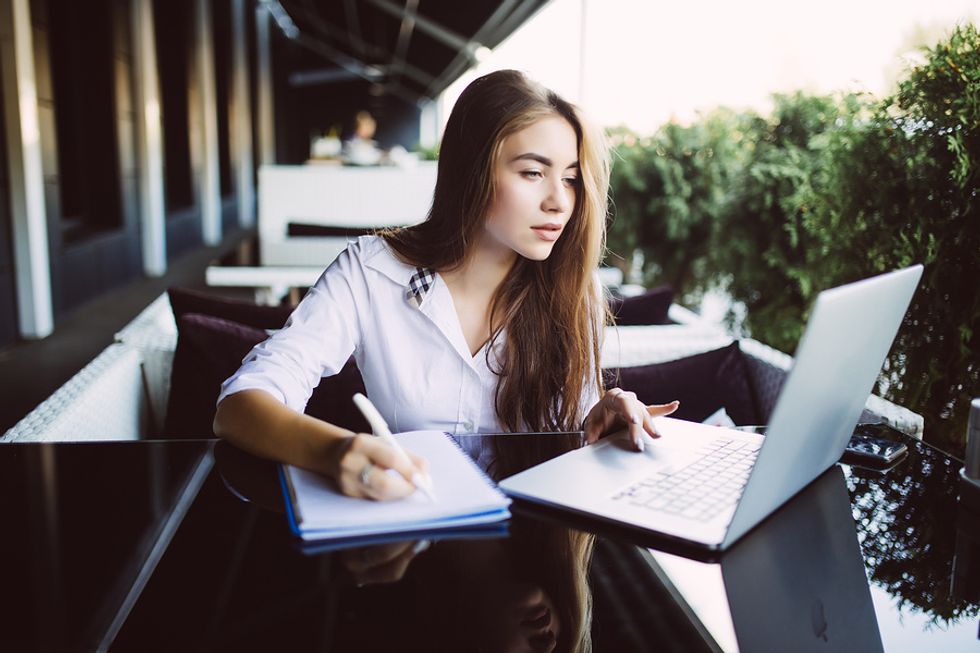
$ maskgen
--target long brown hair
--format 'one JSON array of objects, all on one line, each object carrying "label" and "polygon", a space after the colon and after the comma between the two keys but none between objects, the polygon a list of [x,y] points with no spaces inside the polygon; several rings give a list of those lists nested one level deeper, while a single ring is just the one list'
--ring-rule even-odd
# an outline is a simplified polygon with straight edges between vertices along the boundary
[{"label": "long brown hair", "polygon": [[495,402],[498,421],[506,430],[576,430],[586,416],[579,410],[581,397],[589,386],[601,391],[602,383],[599,365],[599,337],[606,318],[605,300],[595,275],[604,249],[609,175],[608,151],[602,133],[588,123],[575,106],[516,71],[504,70],[488,74],[472,82],[461,94],[450,115],[440,149],[437,180],[432,205],[426,221],[411,227],[383,232],[386,242],[406,263],[439,271],[452,270],[463,264],[484,225],[495,191],[495,167],[504,139],[545,117],[558,115],[568,121],[576,133],[579,162],[579,186],[572,216],[548,258],[542,262],[519,258],[493,297],[490,314],[491,345],[487,349],[488,357],[502,329],[506,327],[506,344],[499,368]]}]

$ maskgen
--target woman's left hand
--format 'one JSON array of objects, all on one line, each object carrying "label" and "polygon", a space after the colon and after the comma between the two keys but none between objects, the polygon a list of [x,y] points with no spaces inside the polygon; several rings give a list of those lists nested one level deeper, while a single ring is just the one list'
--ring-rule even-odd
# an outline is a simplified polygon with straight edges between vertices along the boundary
[{"label": "woman's left hand", "polygon": [[645,433],[654,438],[660,437],[653,423],[653,417],[668,415],[674,412],[680,404],[676,400],[668,404],[647,406],[638,400],[635,393],[611,387],[590,411],[584,423],[585,439],[589,445],[601,437],[617,430],[628,428],[630,437],[638,452],[644,450],[643,438]]}]

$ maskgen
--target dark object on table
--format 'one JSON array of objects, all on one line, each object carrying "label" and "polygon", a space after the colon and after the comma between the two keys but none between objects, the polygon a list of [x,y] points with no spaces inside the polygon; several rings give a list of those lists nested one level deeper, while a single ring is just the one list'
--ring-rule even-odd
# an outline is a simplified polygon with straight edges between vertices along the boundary
[{"label": "dark object on table", "polygon": [[[901,440],[902,436],[899,431],[883,423],[862,423],[857,425],[841,459],[842,463],[879,471],[885,471],[901,460],[908,452],[907,447]],[[753,425],[751,426],[736,426],[736,430],[765,435],[766,425]]]},{"label": "dark object on table", "polygon": [[901,433],[884,423],[866,423],[857,425],[841,459],[844,464],[853,464],[874,469],[888,468],[907,454],[907,446],[901,442]]}]

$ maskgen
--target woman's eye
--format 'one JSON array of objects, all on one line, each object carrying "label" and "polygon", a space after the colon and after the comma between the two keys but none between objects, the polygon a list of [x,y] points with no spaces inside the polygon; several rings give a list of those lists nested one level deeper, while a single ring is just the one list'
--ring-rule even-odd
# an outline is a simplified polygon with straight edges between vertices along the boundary
[{"label": "woman's eye", "polygon": [[564,182],[566,186],[574,188],[578,186],[579,182],[579,178],[575,177],[567,177],[563,179],[563,183]]},{"label": "woman's eye", "polygon": [[522,176],[529,179],[538,179],[543,177],[542,171],[536,170],[527,170],[521,172]]}]

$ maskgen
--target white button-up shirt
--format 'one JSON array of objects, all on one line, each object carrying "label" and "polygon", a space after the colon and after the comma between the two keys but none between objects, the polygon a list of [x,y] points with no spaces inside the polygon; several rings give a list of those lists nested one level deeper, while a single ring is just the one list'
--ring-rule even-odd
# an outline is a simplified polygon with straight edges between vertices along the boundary
[{"label": "white button-up shirt", "polygon": [[[285,327],[251,350],[238,371],[223,384],[218,400],[247,388],[264,390],[300,413],[322,377],[337,374],[353,353],[369,396],[394,432],[432,428],[456,433],[501,431],[494,405],[498,363],[506,340],[502,333],[486,360],[489,343],[471,356],[448,287],[437,273],[415,268],[397,259],[379,236],[359,237],[330,265],[289,318]],[[591,383],[579,406],[583,417],[598,400],[598,392]]]}]

